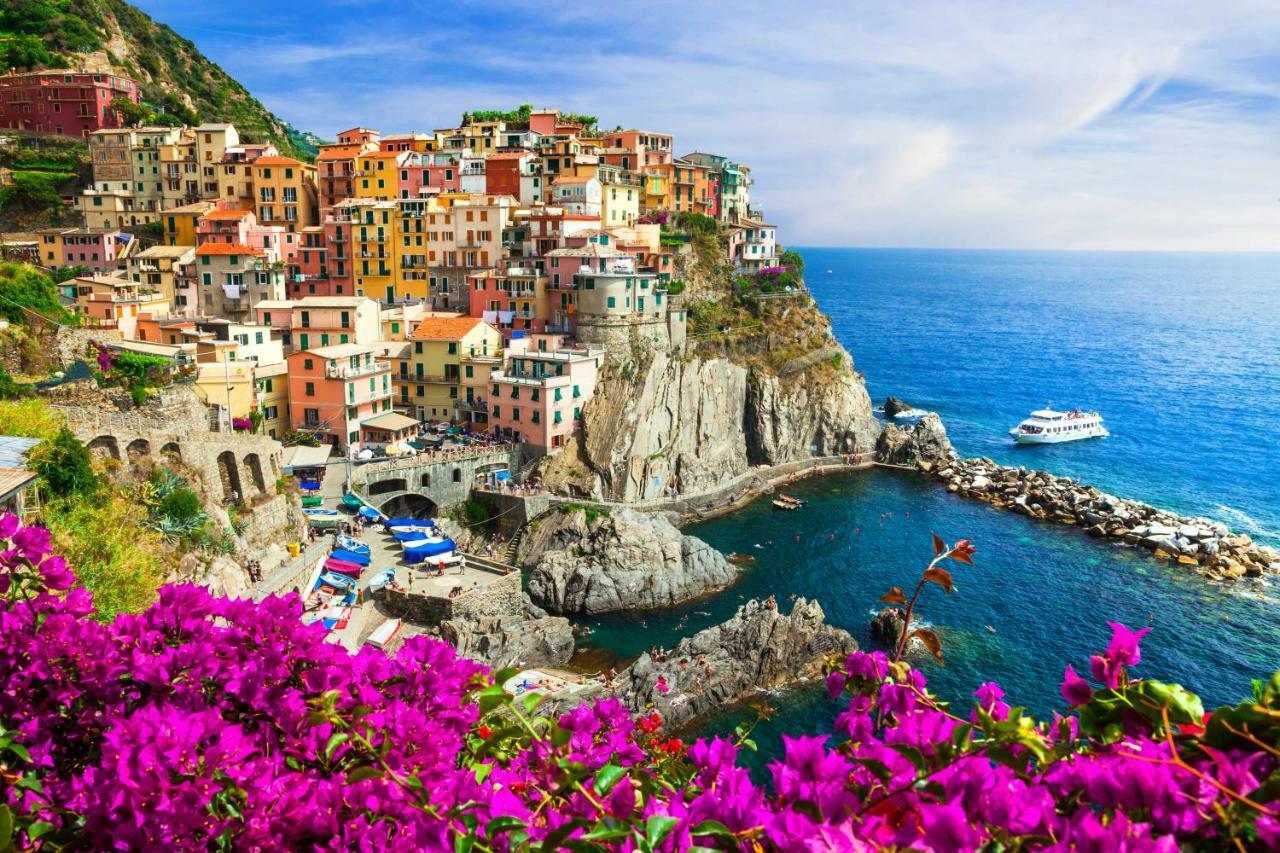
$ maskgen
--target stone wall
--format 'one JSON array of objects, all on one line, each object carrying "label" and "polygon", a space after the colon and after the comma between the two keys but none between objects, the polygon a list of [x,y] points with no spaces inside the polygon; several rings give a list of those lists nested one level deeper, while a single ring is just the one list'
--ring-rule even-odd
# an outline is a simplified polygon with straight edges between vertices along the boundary
[{"label": "stone wall", "polygon": [[518,447],[498,448],[472,455],[445,456],[427,454],[409,459],[368,463],[355,467],[352,476],[353,488],[372,505],[381,508],[406,495],[420,495],[430,500],[440,509],[466,501],[478,473],[504,467],[515,472],[520,466],[522,452]]},{"label": "stone wall", "polygon": [[78,360],[84,358],[90,342],[104,343],[121,339],[121,333],[116,329],[103,329],[72,327],[59,327],[54,338],[55,357],[64,367],[68,367]]},{"label": "stone wall", "polygon": [[271,595],[285,595],[296,589],[301,590],[324,562],[333,547],[327,536],[308,545],[299,556],[287,562],[268,575],[252,588],[251,593],[255,601],[259,601]]},{"label": "stone wall", "polygon": [[[390,613],[415,624],[436,625],[445,620],[474,620],[482,618],[518,615],[522,613],[521,576],[517,571],[506,575],[493,575],[482,588],[467,591],[454,598],[416,593],[403,583],[398,583],[401,589],[386,588],[383,593],[383,602]],[[407,570],[398,569],[397,576]]]}]

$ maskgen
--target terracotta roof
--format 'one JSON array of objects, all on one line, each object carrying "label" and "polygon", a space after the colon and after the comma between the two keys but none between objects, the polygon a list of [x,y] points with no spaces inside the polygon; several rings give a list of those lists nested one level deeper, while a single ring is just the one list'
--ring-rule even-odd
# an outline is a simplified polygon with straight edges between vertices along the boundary
[{"label": "terracotta roof", "polygon": [[215,220],[230,221],[242,219],[251,212],[247,210],[232,209],[230,210],[214,210],[203,214],[202,218],[209,220]]},{"label": "terracotta roof", "polygon": [[204,212],[216,204],[212,201],[201,201],[166,209],[162,211],[164,214],[181,213]]},{"label": "terracotta roof", "polygon": [[364,151],[364,146],[357,144],[345,145],[326,146],[322,148],[317,156],[317,160],[351,159]]},{"label": "terracotta roof", "polygon": [[246,254],[255,255],[263,254],[262,250],[235,243],[215,243],[211,242],[203,244],[196,249],[196,254],[201,256],[210,255],[242,255]]},{"label": "terracotta roof", "polygon": [[413,334],[413,339],[440,340],[455,340],[461,338],[482,322],[480,319],[472,317],[455,317],[451,318],[429,317],[422,320]]},{"label": "terracotta roof", "polygon": [[373,150],[360,154],[361,157],[376,159],[394,159],[399,157],[408,152],[402,151],[378,150]]},{"label": "terracotta roof", "polygon": [[298,166],[305,165],[296,159],[284,156],[271,156],[270,155],[260,157],[251,162],[253,166]]},{"label": "terracotta roof", "polygon": [[570,184],[585,183],[592,179],[591,177],[581,176],[563,176],[563,175],[554,179],[553,184]]},{"label": "terracotta roof", "polygon": [[486,159],[490,160],[509,159],[519,159],[528,156],[532,156],[534,152],[526,151],[516,151],[514,152],[496,152],[488,155]]}]

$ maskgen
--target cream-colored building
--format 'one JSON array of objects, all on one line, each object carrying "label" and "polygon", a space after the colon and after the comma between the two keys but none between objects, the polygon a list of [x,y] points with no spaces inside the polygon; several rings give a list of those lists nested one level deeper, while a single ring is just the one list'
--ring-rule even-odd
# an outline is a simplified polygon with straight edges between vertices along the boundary
[{"label": "cream-colored building", "polygon": [[155,245],[127,258],[128,277],[135,282],[160,292],[170,304],[171,314],[175,316],[195,316],[198,311],[198,295],[192,269],[195,259],[195,246],[182,246]]}]

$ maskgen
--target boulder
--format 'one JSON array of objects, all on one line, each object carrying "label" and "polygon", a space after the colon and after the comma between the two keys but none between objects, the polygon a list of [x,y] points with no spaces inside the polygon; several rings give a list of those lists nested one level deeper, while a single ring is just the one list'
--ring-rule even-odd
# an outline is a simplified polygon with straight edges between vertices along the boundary
[{"label": "boulder", "polygon": [[656,662],[647,652],[616,678],[618,697],[636,714],[653,706],[669,728],[679,727],[707,712],[741,700],[758,691],[779,687],[802,679],[820,676],[823,662],[830,657],[846,655],[857,649],[857,643],[847,632],[825,624],[825,614],[818,603],[799,598],[788,615],[780,611],[772,597],[764,602],[754,599],[741,606],[732,618],[686,639]]},{"label": "boulder", "polygon": [[892,397],[887,397],[884,406],[884,413],[887,418],[894,418],[901,413],[909,411],[914,408],[909,404],[899,399]]},{"label": "boulder", "polygon": [[664,516],[648,515],[628,509],[615,509],[605,512],[578,508],[553,514],[541,521],[529,550],[521,553],[522,564],[532,566],[528,581],[528,593],[532,603],[553,613],[594,614],[630,609],[650,609],[670,606],[730,585],[737,580],[738,570],[705,541],[683,534]]},{"label": "boulder", "polygon": [[476,620],[447,620],[440,623],[439,628],[442,639],[454,647],[461,656],[483,662],[496,669],[512,666],[530,667],[543,666],[561,666],[568,663],[574,651],[572,627],[566,618],[546,616],[527,620],[516,616],[483,617]]},{"label": "boulder", "polygon": [[936,463],[953,459],[955,454],[940,418],[935,412],[923,416],[913,427],[905,427],[886,423],[876,444],[876,456],[879,461],[891,464],[909,464],[918,460],[925,460]]},{"label": "boulder", "polygon": [[870,634],[872,638],[893,647],[900,641],[905,613],[899,608],[884,608],[870,622]]}]

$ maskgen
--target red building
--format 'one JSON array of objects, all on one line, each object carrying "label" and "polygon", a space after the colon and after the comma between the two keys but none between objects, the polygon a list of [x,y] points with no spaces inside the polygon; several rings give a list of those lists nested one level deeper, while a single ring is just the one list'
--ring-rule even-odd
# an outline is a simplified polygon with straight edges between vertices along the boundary
[{"label": "red building", "polygon": [[140,103],[139,85],[131,79],[108,73],[65,71],[39,71],[23,73],[11,73],[0,76],[0,127],[81,137],[97,130],[123,127],[122,117],[110,105],[115,98],[123,98],[135,103]]},{"label": "red building", "polygon": [[516,151],[514,152],[497,152],[489,155],[485,160],[485,193],[493,195],[511,195],[517,199],[521,199],[521,183],[522,165],[534,156],[531,152]]}]

